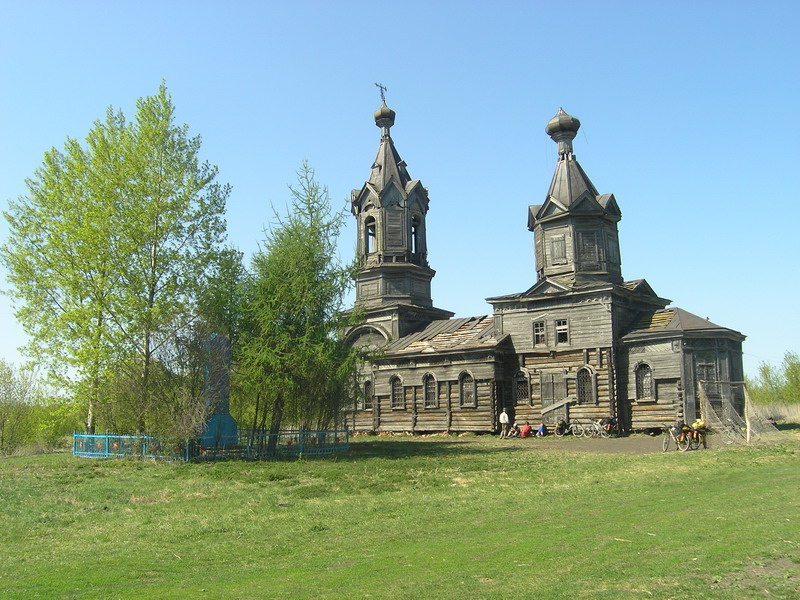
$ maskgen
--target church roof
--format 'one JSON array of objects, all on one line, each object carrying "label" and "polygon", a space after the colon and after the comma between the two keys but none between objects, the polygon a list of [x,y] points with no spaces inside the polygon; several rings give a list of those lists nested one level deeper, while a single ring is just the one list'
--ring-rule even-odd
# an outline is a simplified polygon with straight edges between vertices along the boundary
[{"label": "church roof", "polygon": [[375,114],[376,125],[382,129],[381,140],[368,182],[380,191],[386,188],[391,180],[395,181],[401,189],[406,189],[412,181],[407,171],[405,162],[400,157],[395,147],[390,134],[390,129],[393,125],[395,120],[395,112],[388,107],[384,102]]},{"label": "church roof", "polygon": [[494,337],[495,330],[493,315],[433,321],[420,331],[390,342],[386,348],[387,354],[434,353],[475,349],[489,349],[494,347],[501,341]]},{"label": "church roof", "polygon": [[655,311],[644,315],[634,323],[631,331],[621,338],[625,341],[632,341],[639,338],[662,337],[671,337],[678,333],[703,335],[715,335],[733,336],[743,340],[744,336],[740,332],[720,326],[707,319],[702,318],[678,307]]},{"label": "church roof", "polygon": [[390,130],[395,120],[395,112],[384,103],[375,113],[375,121],[377,126],[381,128],[381,138],[376,157],[373,163],[369,177],[360,190],[353,190],[352,200],[355,214],[355,206],[369,198],[380,203],[386,191],[393,187],[400,189],[403,199],[411,194],[414,188],[421,185],[420,181],[411,179],[406,167],[406,163],[401,159],[390,135]]},{"label": "church roof", "polygon": [[580,127],[580,121],[560,108],[557,114],[548,124],[545,131],[557,143],[559,156],[554,174],[544,204],[529,206],[529,229],[533,230],[535,223],[539,220],[561,216],[572,211],[587,211],[601,213],[616,220],[622,215],[612,193],[600,195],[574,155],[572,143]]},{"label": "church roof", "polygon": [[554,200],[568,209],[580,198],[587,194],[594,200],[600,195],[574,156],[564,156],[559,159],[548,192],[548,199]]}]

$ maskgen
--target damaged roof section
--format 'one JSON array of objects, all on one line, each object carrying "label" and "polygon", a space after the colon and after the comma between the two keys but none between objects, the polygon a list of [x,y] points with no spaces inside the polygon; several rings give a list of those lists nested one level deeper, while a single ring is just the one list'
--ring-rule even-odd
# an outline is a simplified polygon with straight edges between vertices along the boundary
[{"label": "damaged roof section", "polygon": [[746,338],[740,332],[720,326],[680,308],[668,308],[643,315],[633,326],[631,331],[623,337],[623,341],[629,341],[646,338],[657,337],[672,337],[677,333],[701,335],[707,334],[732,336],[741,340]]},{"label": "damaged roof section", "polygon": [[390,343],[386,348],[386,352],[394,354],[413,353],[431,353],[478,349],[492,349],[500,342],[495,337],[494,320],[493,315],[433,321],[426,327],[420,331],[403,337]]}]

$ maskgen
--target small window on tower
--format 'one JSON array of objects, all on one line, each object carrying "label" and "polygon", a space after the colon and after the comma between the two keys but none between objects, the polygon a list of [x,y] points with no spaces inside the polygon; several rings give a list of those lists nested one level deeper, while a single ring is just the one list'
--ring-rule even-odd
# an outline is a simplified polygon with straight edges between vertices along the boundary
[{"label": "small window on tower", "polygon": [[420,251],[419,246],[419,217],[414,216],[412,220],[412,233],[411,237],[412,247],[412,253],[415,254]]},{"label": "small window on tower", "polygon": [[365,221],[365,253],[367,254],[375,252],[376,240],[376,222],[374,217],[368,217]]},{"label": "small window on tower", "polygon": [[551,263],[554,265],[564,264],[567,262],[565,237],[562,235],[553,237],[551,241]]}]

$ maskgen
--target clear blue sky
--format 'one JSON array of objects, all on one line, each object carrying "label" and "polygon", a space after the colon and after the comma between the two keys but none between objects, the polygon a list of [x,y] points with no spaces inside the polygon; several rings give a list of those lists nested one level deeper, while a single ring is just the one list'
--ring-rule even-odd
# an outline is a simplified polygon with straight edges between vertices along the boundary
[{"label": "clear blue sky", "polygon": [[[137,98],[155,93],[163,77],[172,93],[179,121],[204,138],[203,153],[233,188],[228,208],[229,240],[250,257],[275,206],[283,207],[298,166],[307,158],[337,206],[367,179],[380,137],[371,115],[381,102],[374,81],[387,85],[387,102],[398,114],[392,137],[411,174],[429,188],[428,240],[435,305],[463,316],[487,314],[486,297],[522,291],[535,282],[532,234],[527,231],[527,206],[543,202],[556,160],[556,147],[543,128],[560,106],[583,122],[574,151],[600,193],[614,193],[623,212],[620,234],[625,279],[646,278],[658,294],[684,309],[746,334],[745,369],[753,375],[760,361],[779,362],[786,350],[800,350],[800,321],[797,316],[798,130],[800,4],[793,2],[581,2],[477,2],[217,1],[57,2],[0,0],[0,208],[26,191],[24,184],[50,147],[62,148],[67,136],[82,139],[110,104],[132,118]],[[0,357],[21,363],[17,349],[25,340],[5,297],[0,300]],[[346,256],[355,248],[351,219],[339,245]],[[8,232],[2,220],[0,239]]]}]

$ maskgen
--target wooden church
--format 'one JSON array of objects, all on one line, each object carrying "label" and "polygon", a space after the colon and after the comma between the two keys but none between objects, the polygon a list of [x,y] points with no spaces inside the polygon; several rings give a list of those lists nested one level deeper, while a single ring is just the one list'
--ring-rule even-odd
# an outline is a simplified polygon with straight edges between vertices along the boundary
[{"label": "wooden church", "polygon": [[711,402],[742,403],[734,388],[718,383],[743,380],[741,333],[719,326],[679,308],[666,308],[670,301],[657,295],[644,279],[625,281],[622,276],[618,229],[621,212],[613,193],[600,195],[574,156],[572,143],[581,124],[560,108],[544,129],[557,145],[558,161],[543,203],[528,208],[528,227],[534,237],[537,282],[524,292],[488,298],[493,310],[491,315],[461,318],[433,305],[430,285],[435,272],[428,263],[426,218],[429,207],[428,191],[419,181],[411,178],[390,137],[396,114],[384,102],[374,116],[382,137],[368,181],[352,194],[352,212],[358,223],[357,252],[363,266],[356,280],[356,305],[367,315],[364,324],[348,332],[349,342],[378,349],[377,358],[362,367],[359,399],[347,418],[352,430],[380,432],[497,432],[499,414],[505,407],[517,421],[554,424],[559,418],[586,420],[612,416],[628,431],[660,427],[681,417],[691,422],[699,411],[698,382],[702,382]]}]

